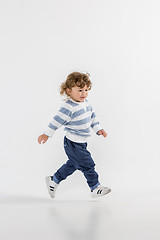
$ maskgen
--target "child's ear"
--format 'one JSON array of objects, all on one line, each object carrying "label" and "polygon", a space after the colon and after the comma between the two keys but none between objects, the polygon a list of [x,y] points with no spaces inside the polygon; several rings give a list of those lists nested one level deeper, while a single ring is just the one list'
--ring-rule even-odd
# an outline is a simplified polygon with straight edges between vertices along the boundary
[{"label": "child's ear", "polygon": [[66,91],[67,95],[70,95],[71,91],[71,89],[67,88]]}]

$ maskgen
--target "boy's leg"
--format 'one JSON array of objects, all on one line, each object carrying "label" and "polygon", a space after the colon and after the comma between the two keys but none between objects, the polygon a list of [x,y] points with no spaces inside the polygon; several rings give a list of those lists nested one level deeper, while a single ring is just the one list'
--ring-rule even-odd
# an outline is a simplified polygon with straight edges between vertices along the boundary
[{"label": "boy's leg", "polygon": [[87,143],[76,143],[69,140],[65,138],[65,150],[68,157],[74,165],[76,169],[81,170],[83,173],[86,179],[88,184],[91,189],[92,190],[98,186],[100,184],[98,180],[98,174],[95,170],[95,164],[91,156],[90,152],[86,149],[87,147]]},{"label": "boy's leg", "polygon": [[63,180],[65,179],[75,171],[76,169],[70,160],[69,159],[66,163],[61,166],[53,176],[53,180],[57,183],[59,183]]},{"label": "boy's leg", "polygon": [[[89,186],[91,189],[92,190],[98,186],[100,184],[98,180],[98,173],[94,170],[95,164],[90,153],[86,148],[87,147],[87,143],[79,143],[73,142],[68,139],[65,136],[64,141],[64,148],[69,160],[68,162],[71,167],[69,169],[65,164],[55,173],[54,178],[55,176],[58,180],[57,183],[62,180],[66,178],[67,176],[71,174],[77,169],[82,171],[87,180],[87,182]],[[54,182],[56,179],[53,178]],[[67,173],[65,173],[66,171],[67,169]]]},{"label": "boy's leg", "polygon": [[80,162],[79,165],[79,169],[84,175],[91,190],[95,189],[99,184],[100,186],[99,179],[98,181],[99,177],[98,173],[95,170],[95,164],[91,156],[91,155],[87,149],[86,148],[81,156],[82,158],[83,156],[83,162]]},{"label": "boy's leg", "polygon": [[91,190],[95,189],[98,185],[100,185],[99,181],[98,180],[98,174],[95,170],[94,166],[87,167],[83,166],[81,166],[80,170],[82,171],[84,175]]}]

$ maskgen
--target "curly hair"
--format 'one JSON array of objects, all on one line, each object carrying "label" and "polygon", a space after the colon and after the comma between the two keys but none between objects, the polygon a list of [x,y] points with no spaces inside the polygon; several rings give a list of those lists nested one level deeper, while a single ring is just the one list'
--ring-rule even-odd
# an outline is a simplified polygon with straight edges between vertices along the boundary
[{"label": "curly hair", "polygon": [[65,94],[68,95],[66,90],[69,89],[70,89],[71,91],[72,87],[78,86],[77,87],[83,88],[86,84],[89,89],[90,90],[92,86],[92,84],[89,78],[90,76],[90,74],[88,73],[73,72],[71,72],[73,73],[70,73],[67,77],[66,81],[61,84],[60,89],[60,94],[63,95]]}]

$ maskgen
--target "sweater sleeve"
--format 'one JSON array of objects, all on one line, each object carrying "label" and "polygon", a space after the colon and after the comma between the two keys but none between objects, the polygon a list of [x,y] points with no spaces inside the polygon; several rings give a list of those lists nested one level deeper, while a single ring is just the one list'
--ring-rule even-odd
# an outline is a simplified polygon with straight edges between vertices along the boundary
[{"label": "sweater sleeve", "polygon": [[44,134],[50,137],[52,137],[56,130],[60,128],[63,125],[65,125],[71,120],[72,112],[69,106],[70,105],[65,102],[61,105],[61,106],[58,112],[52,119],[49,124],[47,128],[44,132]]},{"label": "sweater sleeve", "polygon": [[92,117],[91,127],[94,131],[95,133],[99,135],[98,132],[99,131],[103,129],[100,124],[98,120],[97,119],[96,115],[92,107],[92,112],[91,119]]}]

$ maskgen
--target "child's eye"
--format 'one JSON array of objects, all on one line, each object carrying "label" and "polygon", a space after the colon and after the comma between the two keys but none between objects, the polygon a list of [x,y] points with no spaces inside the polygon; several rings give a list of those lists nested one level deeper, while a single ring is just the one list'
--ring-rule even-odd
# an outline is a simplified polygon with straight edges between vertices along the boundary
[{"label": "child's eye", "polygon": [[[77,90],[80,92],[82,92],[82,89],[79,89],[81,90]],[[88,89],[84,90],[87,91],[88,91]]]}]

